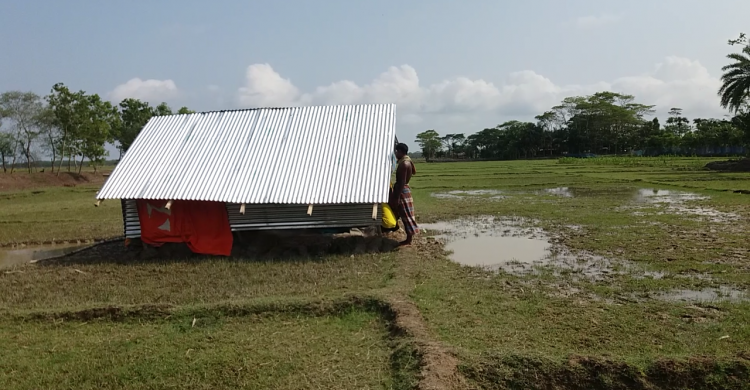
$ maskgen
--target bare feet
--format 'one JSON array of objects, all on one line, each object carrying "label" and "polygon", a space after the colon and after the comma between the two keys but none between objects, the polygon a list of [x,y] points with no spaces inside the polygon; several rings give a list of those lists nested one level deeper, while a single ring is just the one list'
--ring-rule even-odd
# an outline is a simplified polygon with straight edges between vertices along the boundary
[{"label": "bare feet", "polygon": [[408,235],[406,240],[399,243],[399,247],[407,247],[411,246],[412,242],[412,236]]}]

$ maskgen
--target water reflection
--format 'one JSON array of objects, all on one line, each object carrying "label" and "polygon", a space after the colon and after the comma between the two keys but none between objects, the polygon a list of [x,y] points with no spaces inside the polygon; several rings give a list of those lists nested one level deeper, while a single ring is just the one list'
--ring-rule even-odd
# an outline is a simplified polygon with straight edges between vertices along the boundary
[{"label": "water reflection", "polygon": [[551,266],[556,274],[569,273],[593,279],[598,279],[613,272],[612,265],[607,259],[587,254],[574,255],[561,246],[555,247],[542,229],[524,226],[524,221],[520,220],[497,218],[490,216],[464,218],[448,222],[420,225],[430,234],[435,234],[434,238],[445,244],[447,250],[452,251],[450,258],[459,264],[516,274],[526,274],[533,271],[535,267]]}]

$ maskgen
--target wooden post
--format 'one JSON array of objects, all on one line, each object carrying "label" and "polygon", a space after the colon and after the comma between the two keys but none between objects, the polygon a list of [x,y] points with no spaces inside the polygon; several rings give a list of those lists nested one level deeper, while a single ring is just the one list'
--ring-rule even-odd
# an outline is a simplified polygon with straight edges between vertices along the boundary
[{"label": "wooden post", "polygon": [[243,202],[243,204],[241,204],[239,213],[243,215],[245,214],[246,205]]},{"label": "wooden post", "polygon": [[97,200],[96,204],[95,202],[95,207],[99,207],[101,205],[102,201],[101,199],[99,200]]},{"label": "wooden post", "polygon": [[375,220],[377,219],[378,205],[379,204],[375,204],[373,205],[372,214],[372,219]]},{"label": "wooden post", "polygon": [[172,200],[168,200],[168,201],[165,206],[165,207],[167,210],[171,210],[172,205],[173,201]]},{"label": "wooden post", "polygon": [[307,214],[308,216],[312,216],[313,210],[313,206],[311,203],[308,207]]}]

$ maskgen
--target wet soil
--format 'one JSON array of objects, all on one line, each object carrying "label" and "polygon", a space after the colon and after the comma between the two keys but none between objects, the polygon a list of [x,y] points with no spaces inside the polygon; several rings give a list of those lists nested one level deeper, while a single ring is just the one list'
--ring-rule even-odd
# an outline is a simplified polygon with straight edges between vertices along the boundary
[{"label": "wet soil", "polygon": [[63,244],[56,244],[32,246],[15,247],[9,248],[0,248],[0,269],[9,268],[39,261],[63,256],[90,246],[92,244],[68,243]]},{"label": "wet soil", "polygon": [[717,161],[708,163],[705,167],[708,169],[718,171],[741,172],[750,172],[750,159],[745,158],[743,159],[737,159],[721,161]]},{"label": "wet soil", "polygon": [[651,296],[660,300],[702,303],[721,302],[743,302],[750,301],[750,294],[742,290],[726,286],[718,288],[710,288],[699,290],[690,290],[686,289],[674,290]]},{"label": "wet soil", "polygon": [[503,191],[491,189],[485,190],[457,190],[446,192],[436,193],[432,193],[431,196],[435,198],[442,199],[464,199],[472,197],[483,197],[489,199],[504,199]]}]

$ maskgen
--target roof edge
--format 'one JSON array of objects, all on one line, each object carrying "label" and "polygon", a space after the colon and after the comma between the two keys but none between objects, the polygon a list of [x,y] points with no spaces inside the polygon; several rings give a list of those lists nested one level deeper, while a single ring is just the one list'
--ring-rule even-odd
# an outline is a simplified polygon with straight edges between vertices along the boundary
[{"label": "roof edge", "polygon": [[230,112],[239,112],[265,110],[284,110],[304,108],[316,108],[329,107],[333,108],[344,107],[358,107],[381,106],[392,106],[395,111],[396,103],[364,103],[362,104],[348,104],[326,105],[313,105],[291,106],[256,107],[252,108],[231,109],[221,110],[202,111],[198,112],[183,114],[176,113],[165,115],[154,115],[154,117],[159,117],[176,116],[187,115],[208,114]]}]

